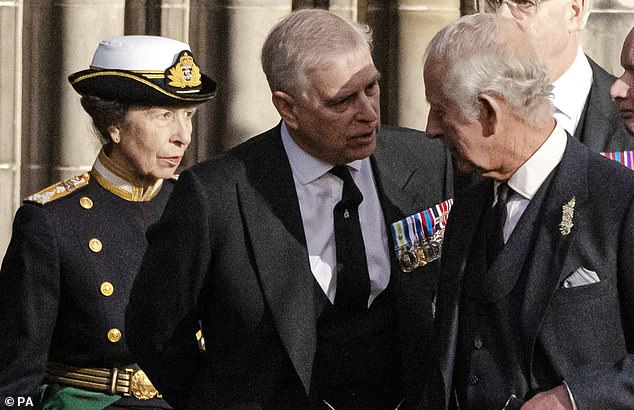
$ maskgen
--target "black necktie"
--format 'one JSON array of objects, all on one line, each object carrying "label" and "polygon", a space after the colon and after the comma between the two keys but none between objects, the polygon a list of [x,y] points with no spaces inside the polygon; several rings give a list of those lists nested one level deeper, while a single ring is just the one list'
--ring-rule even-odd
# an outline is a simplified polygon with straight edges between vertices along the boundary
[{"label": "black necktie", "polygon": [[362,311],[367,309],[368,300],[370,292],[370,284],[365,249],[358,212],[358,206],[363,200],[363,196],[354,182],[346,165],[340,165],[333,168],[329,171],[343,181],[342,199],[334,208],[334,220],[337,268],[337,277],[335,307],[350,311]]},{"label": "black necktie", "polygon": [[504,246],[503,230],[507,217],[507,202],[514,191],[505,183],[501,183],[497,189],[497,201],[491,212],[491,218],[489,227],[489,231],[487,247],[487,261],[489,267],[491,265]]}]

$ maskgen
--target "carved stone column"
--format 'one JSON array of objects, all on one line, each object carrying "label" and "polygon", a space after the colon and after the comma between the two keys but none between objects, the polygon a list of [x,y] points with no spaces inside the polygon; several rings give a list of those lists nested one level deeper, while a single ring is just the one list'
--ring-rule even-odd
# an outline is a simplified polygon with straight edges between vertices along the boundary
[{"label": "carved stone column", "polygon": [[476,13],[480,11],[485,12],[484,8],[485,0],[461,0],[461,14],[464,15]]},{"label": "carved stone column", "polygon": [[125,0],[125,35],[161,35],[161,21],[162,7],[161,9],[162,0]]},{"label": "carved stone column", "polygon": [[422,62],[423,54],[427,45],[436,32],[450,22],[460,17],[460,0],[397,0],[392,3],[390,28],[389,69],[391,71],[387,85],[390,91],[384,104],[390,105],[389,116],[385,122],[402,126],[425,130],[428,111],[428,105],[425,100],[424,88],[422,78]]},{"label": "carved stone column", "polygon": [[329,5],[329,10],[336,14],[346,18],[354,21],[358,21],[359,3],[361,2],[358,0],[330,0]]},{"label": "carved stone column", "polygon": [[124,29],[124,0],[56,0],[53,12],[59,22],[56,28],[59,32],[61,41],[58,46],[62,59],[60,63],[61,70],[57,92],[60,112],[59,134],[55,148],[55,162],[53,168],[54,179],[68,178],[91,168],[100,146],[98,140],[92,130],[88,116],[81,107],[78,94],[74,91],[66,79],[68,74],[88,67],[99,41],[112,36],[123,35]]},{"label": "carved stone column", "polygon": [[390,12],[391,8],[390,3],[383,0],[368,0],[360,13],[360,21],[364,22],[371,27],[373,34],[373,56],[374,62],[381,75],[381,79],[379,83],[381,88],[381,115],[383,123],[397,125],[396,121],[398,118],[396,107],[389,102],[397,100],[398,96],[396,88],[390,86],[397,81],[391,78],[398,78],[398,74],[391,66],[391,59],[392,53],[390,49],[391,45],[395,43],[392,33],[392,27],[398,27],[398,22],[393,19]]},{"label": "carved stone column", "polygon": [[291,12],[292,0],[192,0],[191,27],[191,43],[199,63],[218,83],[218,95],[199,110],[196,120],[197,137],[190,148],[189,157],[202,159],[218,153],[243,141],[252,136],[273,126],[280,120],[271,102],[271,94],[260,64],[260,50],[266,36],[273,25]]},{"label": "carved stone column", "polygon": [[75,175],[90,169],[100,145],[92,129],[88,115],[81,108],[78,95],[66,80],[70,73],[88,67],[99,41],[105,38],[123,34],[124,20],[124,0],[30,0],[25,11],[25,25],[31,28],[25,36],[24,88],[24,113],[23,122],[25,130],[23,179],[22,196],[33,193],[58,180]]},{"label": "carved stone column", "polygon": [[190,0],[163,0],[161,7],[161,35],[167,37],[179,40],[184,42],[189,43],[190,9]]},{"label": "carved stone column", "polygon": [[0,2],[0,149],[0,260],[4,257],[8,243],[10,239],[13,216],[20,203],[20,181],[22,128],[21,124],[22,84],[22,19],[23,9],[22,0]]},{"label": "carved stone column", "polygon": [[292,0],[292,9],[295,10],[306,8],[317,8],[328,9],[330,4],[331,0]]},{"label": "carved stone column", "polygon": [[634,25],[634,1],[630,0],[595,0],[592,14],[590,16],[583,37],[583,45],[584,51],[600,65],[608,71],[618,76],[622,75],[623,70],[620,64],[620,55],[624,39],[629,31]]}]

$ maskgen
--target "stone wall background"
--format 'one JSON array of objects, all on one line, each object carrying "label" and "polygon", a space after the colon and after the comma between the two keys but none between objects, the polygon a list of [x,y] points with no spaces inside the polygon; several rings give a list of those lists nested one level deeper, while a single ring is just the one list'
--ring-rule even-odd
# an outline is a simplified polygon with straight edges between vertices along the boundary
[{"label": "stone wall background", "polygon": [[[0,257],[4,256],[11,233],[11,223],[22,198],[60,180],[89,170],[99,147],[88,118],[81,108],[78,96],[65,79],[69,73],[86,68],[100,39],[125,34],[160,34],[187,42],[192,46],[199,63],[219,84],[218,96],[198,112],[193,141],[186,158],[185,166],[214,155],[276,124],[280,120],[270,102],[270,93],[259,63],[259,49],[269,29],[281,18],[295,9],[311,7],[327,8],[341,15],[369,24],[375,32],[375,61],[382,74],[382,114],[384,122],[424,130],[427,112],[421,75],[421,58],[427,43],[440,28],[462,15],[481,10],[481,0],[22,0],[0,1]],[[634,22],[634,0],[595,0],[594,12],[589,19],[584,47],[587,53],[613,74],[620,75],[619,55],[623,39]]]}]

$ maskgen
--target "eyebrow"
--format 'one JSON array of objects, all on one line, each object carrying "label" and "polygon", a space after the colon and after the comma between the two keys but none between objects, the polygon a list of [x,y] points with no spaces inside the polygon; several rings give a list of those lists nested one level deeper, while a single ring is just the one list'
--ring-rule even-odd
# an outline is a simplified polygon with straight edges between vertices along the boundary
[{"label": "eyebrow", "polygon": [[[345,89],[345,85],[338,93],[331,97],[325,99],[325,103],[328,105],[332,105],[344,100],[352,95],[356,94],[356,90]],[[373,84],[377,82],[381,79],[381,73],[377,70],[376,73],[371,81],[369,81],[365,84],[364,89]]]},{"label": "eyebrow", "polygon": [[[517,5],[526,6],[536,6],[539,2],[540,4],[540,0],[509,0],[509,2]],[[502,0],[488,0],[487,3],[491,6],[498,8],[501,6],[504,1]]]}]

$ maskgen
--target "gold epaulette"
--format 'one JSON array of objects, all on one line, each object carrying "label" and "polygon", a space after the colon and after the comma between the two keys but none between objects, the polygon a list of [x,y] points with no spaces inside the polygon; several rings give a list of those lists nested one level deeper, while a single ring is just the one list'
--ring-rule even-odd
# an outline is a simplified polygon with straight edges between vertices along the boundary
[{"label": "gold epaulette", "polygon": [[45,204],[47,203],[63,197],[69,194],[79,188],[88,184],[90,177],[90,173],[84,173],[84,174],[70,178],[52,185],[24,199],[24,202],[32,202],[40,204]]}]

